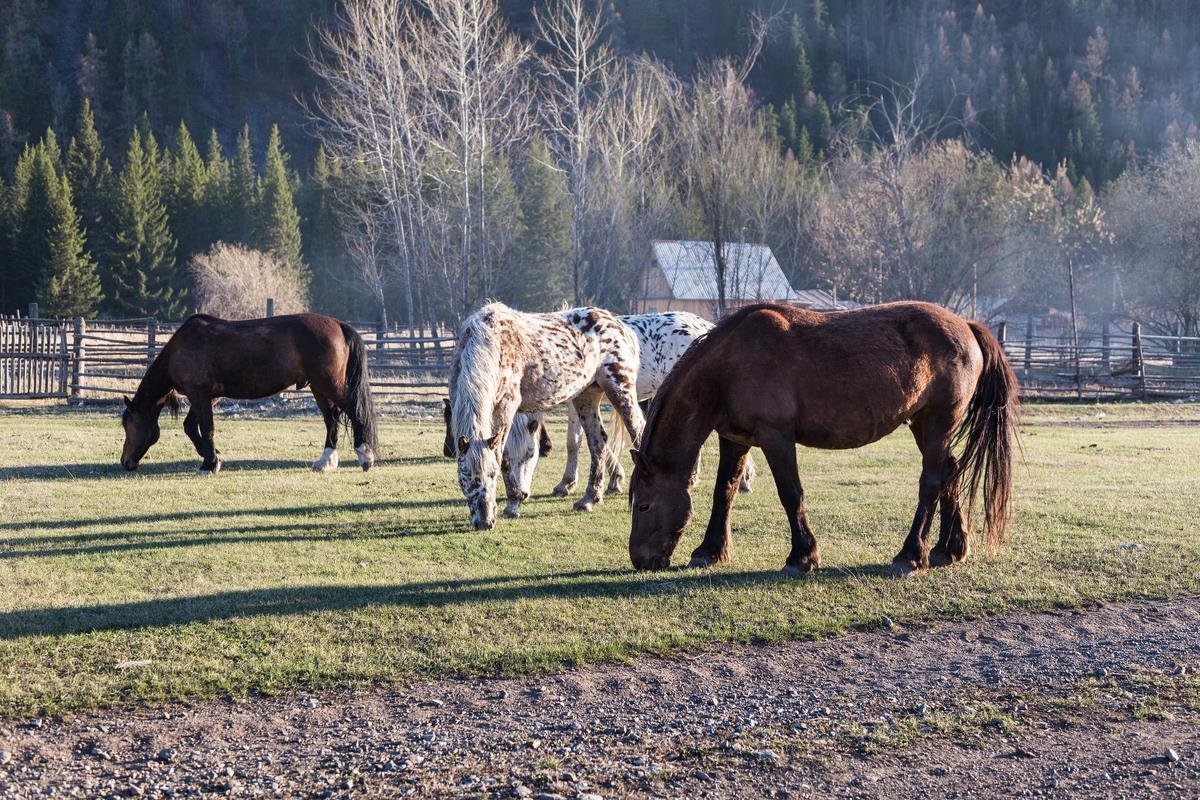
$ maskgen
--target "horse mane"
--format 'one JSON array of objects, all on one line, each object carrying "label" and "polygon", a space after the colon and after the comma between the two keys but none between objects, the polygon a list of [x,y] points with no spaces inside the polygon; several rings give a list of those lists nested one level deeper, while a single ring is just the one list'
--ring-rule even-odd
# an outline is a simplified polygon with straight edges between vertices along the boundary
[{"label": "horse mane", "polygon": [[656,425],[662,417],[676,386],[692,368],[710,342],[722,338],[726,331],[737,324],[750,314],[763,309],[777,310],[776,306],[766,303],[745,306],[721,319],[713,328],[696,336],[691,344],[679,359],[660,385],[651,402],[647,415],[641,441],[642,451],[648,450]]},{"label": "horse mane", "polygon": [[501,348],[496,329],[497,323],[504,324],[503,315],[510,310],[501,303],[491,303],[470,316],[463,324],[459,337],[460,345],[456,353],[453,383],[451,390],[453,436],[491,436],[492,403],[498,390]]}]

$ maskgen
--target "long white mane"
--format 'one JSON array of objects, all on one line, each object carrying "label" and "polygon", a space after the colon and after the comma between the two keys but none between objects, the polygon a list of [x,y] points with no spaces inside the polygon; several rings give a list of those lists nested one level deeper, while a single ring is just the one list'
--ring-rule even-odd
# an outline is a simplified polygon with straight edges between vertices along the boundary
[{"label": "long white mane", "polygon": [[481,308],[466,319],[460,331],[459,341],[463,343],[455,357],[452,391],[452,416],[451,427],[455,437],[486,438],[492,436],[494,401],[499,388],[501,349],[496,327],[512,318],[510,309],[500,303],[492,303]]}]

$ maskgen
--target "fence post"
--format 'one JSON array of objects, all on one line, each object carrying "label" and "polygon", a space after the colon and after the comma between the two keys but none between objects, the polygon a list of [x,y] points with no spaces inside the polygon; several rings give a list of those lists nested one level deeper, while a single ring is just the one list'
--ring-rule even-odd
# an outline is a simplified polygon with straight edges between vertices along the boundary
[{"label": "fence post", "polygon": [[1003,320],[998,323],[997,330],[997,339],[1003,351],[1005,348],[1007,337],[1007,320]]},{"label": "fence post", "polygon": [[1132,328],[1131,358],[1133,363],[1134,370],[1138,380],[1138,393],[1141,399],[1146,399],[1146,379],[1143,348],[1140,323],[1134,322]]},{"label": "fence post", "polygon": [[39,308],[37,302],[32,302],[28,304],[28,317],[31,321],[38,319],[39,315]]},{"label": "fence post", "polygon": [[84,338],[86,323],[82,317],[76,317],[74,321],[73,350],[73,358],[71,370],[71,396],[77,399],[81,397],[82,378],[85,371],[84,357],[85,359]]},{"label": "fence post", "polygon": [[265,315],[268,319],[274,316],[274,299],[269,297],[266,300],[266,304]]},{"label": "fence post", "polygon": [[1111,345],[1110,328],[1107,320],[1102,327],[1102,368],[1104,374],[1111,375]]},{"label": "fence post", "polygon": [[1033,323],[1033,317],[1031,313],[1027,318],[1025,335],[1024,356],[1024,369],[1026,373],[1030,373],[1032,366],[1032,355]]},{"label": "fence post", "polygon": [[147,332],[147,366],[153,363],[157,350],[157,328],[158,324],[156,318],[151,318],[148,323]]}]

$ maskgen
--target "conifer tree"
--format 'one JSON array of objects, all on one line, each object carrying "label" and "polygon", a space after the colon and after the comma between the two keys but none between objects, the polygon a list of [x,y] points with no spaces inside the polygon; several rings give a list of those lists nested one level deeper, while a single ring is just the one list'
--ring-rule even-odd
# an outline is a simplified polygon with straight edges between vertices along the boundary
[{"label": "conifer tree", "polygon": [[19,160],[16,179],[18,193],[12,252],[12,279],[10,304],[20,310],[37,299],[37,288],[41,284],[50,259],[48,231],[54,223],[62,183],[52,157],[55,150],[44,140],[37,145],[26,149]]},{"label": "conifer tree", "polygon": [[195,254],[206,249],[216,241],[208,228],[205,213],[207,174],[205,163],[185,124],[180,122],[175,138],[174,148],[167,179],[167,205],[173,233],[178,244],[177,257],[180,262],[186,262]]},{"label": "conifer tree", "polygon": [[278,125],[273,125],[270,131],[264,165],[264,172],[258,194],[258,205],[259,213],[257,237],[259,248],[272,254],[291,271],[307,289],[310,279],[308,269],[302,258],[300,219],[295,205],[290,177],[287,167],[287,156],[282,149]]},{"label": "conifer tree", "polygon": [[232,241],[230,202],[231,167],[223,153],[216,129],[210,131],[205,160],[205,185],[204,208],[205,227],[209,238],[214,241]]},{"label": "conifer tree", "polygon": [[563,174],[553,166],[553,160],[545,141],[540,138],[534,141],[521,174],[520,189],[521,222],[510,260],[510,267],[503,283],[505,294],[513,305],[521,309],[537,311],[553,308],[572,295],[572,277],[569,270],[571,246],[570,239],[572,204]]},{"label": "conifer tree", "polygon": [[46,231],[48,261],[42,268],[38,289],[38,301],[45,316],[67,317],[91,317],[96,313],[101,299],[101,285],[95,262],[85,248],[85,238],[73,203],[70,183],[65,176],[60,179],[59,190],[52,199],[50,206],[51,216],[47,221],[48,227]]},{"label": "conifer tree", "polygon": [[247,123],[239,134],[230,171],[230,180],[228,196],[229,230],[231,241],[249,246],[254,246],[255,223],[258,218],[258,204],[259,190],[257,177],[254,166],[249,126]]},{"label": "conifer tree", "polygon": [[156,316],[162,319],[178,319],[185,311],[184,299],[178,288],[175,259],[176,244],[169,228],[167,210],[162,196],[159,157],[153,137],[144,143],[140,132],[135,129],[130,141],[125,165],[118,182],[114,215],[116,233],[112,248],[114,259],[106,282],[105,293],[113,310],[133,316]]},{"label": "conifer tree", "polygon": [[111,166],[103,154],[103,147],[96,128],[90,102],[85,100],[82,106],[76,135],[69,142],[66,165],[66,176],[70,184],[75,207],[93,258],[98,262],[104,261],[104,254],[100,252],[100,246],[110,234],[105,227],[112,201],[113,175]]},{"label": "conifer tree", "polygon": [[323,145],[318,147],[309,178],[303,185],[299,198],[302,223],[302,240],[304,261],[310,266],[312,277],[310,289],[312,308],[341,317],[352,317],[355,309],[344,278],[339,279],[339,268],[343,266],[344,252],[334,199],[341,177],[341,165],[338,159],[330,158]]}]

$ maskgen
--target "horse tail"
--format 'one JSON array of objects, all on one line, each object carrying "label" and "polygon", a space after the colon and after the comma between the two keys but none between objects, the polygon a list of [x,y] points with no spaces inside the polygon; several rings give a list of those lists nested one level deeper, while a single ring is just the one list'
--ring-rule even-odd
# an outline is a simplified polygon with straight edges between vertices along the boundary
[{"label": "horse tail", "polygon": [[628,437],[628,431],[621,416],[615,407],[611,411],[605,456],[605,470],[614,472],[619,462],[620,455],[623,451]]},{"label": "horse tail", "polygon": [[994,555],[1003,540],[1010,517],[1010,505],[1012,489],[1012,457],[1020,411],[1017,381],[1000,344],[984,324],[972,320],[969,325],[983,355],[983,369],[956,438],[964,443],[953,484],[958,484],[958,478],[965,477],[969,519],[973,514],[977,488],[982,487],[987,548],[989,556]]},{"label": "horse tail", "polygon": [[376,419],[374,404],[370,386],[367,349],[361,336],[355,329],[343,323],[342,329],[349,352],[346,370],[346,401],[353,409],[354,415],[362,429],[363,442],[368,445],[373,454],[378,454]]}]

